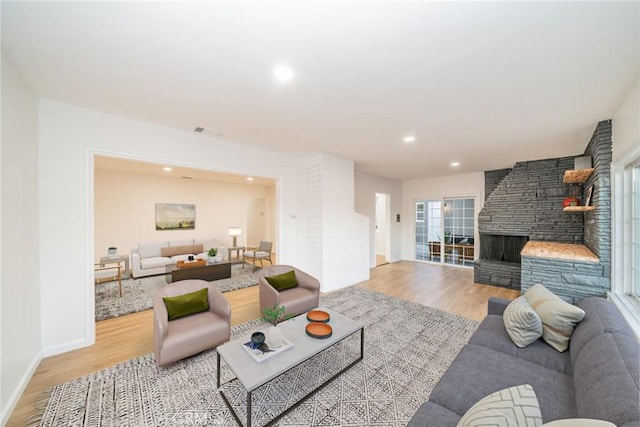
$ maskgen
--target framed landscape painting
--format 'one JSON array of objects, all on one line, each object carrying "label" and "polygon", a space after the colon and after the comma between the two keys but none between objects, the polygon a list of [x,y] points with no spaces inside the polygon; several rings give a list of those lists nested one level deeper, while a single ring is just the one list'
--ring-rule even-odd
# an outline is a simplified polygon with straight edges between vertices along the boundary
[{"label": "framed landscape painting", "polygon": [[156,230],[191,230],[195,229],[195,204],[182,204],[156,203],[155,212],[155,222]]}]

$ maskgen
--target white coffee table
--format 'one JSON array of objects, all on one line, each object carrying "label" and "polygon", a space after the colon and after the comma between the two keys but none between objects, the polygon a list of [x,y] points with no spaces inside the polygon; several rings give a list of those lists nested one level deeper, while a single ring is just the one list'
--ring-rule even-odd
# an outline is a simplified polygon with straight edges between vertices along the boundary
[{"label": "white coffee table", "polygon": [[293,343],[293,347],[260,362],[255,361],[242,346],[250,340],[250,334],[217,347],[217,386],[225,402],[238,424],[243,425],[229,401],[220,388],[220,360],[224,360],[236,377],[229,382],[239,380],[247,392],[247,427],[251,427],[251,397],[254,390],[304,362],[324,350],[334,345],[360,331],[360,357],[334,375],[301,400],[296,403],[272,420],[267,425],[272,424],[352,366],[364,358],[364,325],[330,309],[321,307],[317,309],[330,313],[330,324],[334,332],[329,338],[319,339],[308,336],[305,331],[305,327],[308,323],[305,313],[278,325],[284,337]]}]

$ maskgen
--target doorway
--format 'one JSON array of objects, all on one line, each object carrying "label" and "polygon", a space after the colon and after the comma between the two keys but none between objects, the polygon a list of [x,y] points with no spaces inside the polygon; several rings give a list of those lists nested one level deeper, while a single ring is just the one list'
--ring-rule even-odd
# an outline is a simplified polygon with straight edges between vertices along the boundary
[{"label": "doorway", "polygon": [[415,259],[417,260],[472,267],[475,259],[475,246],[474,242],[475,228],[474,224],[475,212],[475,197],[458,197],[432,200],[419,200],[415,202]]},{"label": "doorway", "polygon": [[266,199],[262,198],[250,200],[249,203],[247,215],[247,247],[251,247],[255,248],[259,246],[260,241],[268,239],[267,238],[266,205]]},{"label": "doorway", "polygon": [[387,264],[389,263],[389,242],[390,238],[389,207],[389,195],[382,193],[376,193],[375,206],[375,246],[376,266]]}]

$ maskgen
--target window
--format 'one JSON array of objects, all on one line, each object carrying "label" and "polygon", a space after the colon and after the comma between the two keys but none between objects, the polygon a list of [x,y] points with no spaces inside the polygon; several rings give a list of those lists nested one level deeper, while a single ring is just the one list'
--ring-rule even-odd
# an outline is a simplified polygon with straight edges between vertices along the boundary
[{"label": "window", "polygon": [[416,222],[421,223],[425,222],[424,221],[425,207],[425,203],[423,202],[417,202],[416,205]]},{"label": "window", "polygon": [[631,296],[637,300],[640,296],[640,160],[631,169],[631,183],[632,188],[631,201],[632,209],[631,216],[632,240],[631,255],[633,259],[631,264],[632,272],[632,277]]},{"label": "window", "polygon": [[627,320],[640,336],[640,148],[630,155],[612,165],[613,179],[612,185],[613,189],[612,234],[613,244],[612,263],[613,269],[611,298],[621,310]]}]

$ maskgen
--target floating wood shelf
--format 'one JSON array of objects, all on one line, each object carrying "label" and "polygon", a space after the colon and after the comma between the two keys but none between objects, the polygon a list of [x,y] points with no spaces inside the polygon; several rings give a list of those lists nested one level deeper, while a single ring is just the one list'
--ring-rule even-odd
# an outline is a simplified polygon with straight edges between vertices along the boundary
[{"label": "floating wood shelf", "polygon": [[594,170],[594,168],[588,168],[590,169],[571,170],[567,170],[564,174],[563,183],[568,184],[580,183],[584,183],[590,177]]},{"label": "floating wood shelf", "polygon": [[564,213],[565,212],[579,212],[594,211],[596,208],[596,206],[568,206],[563,208]]}]

